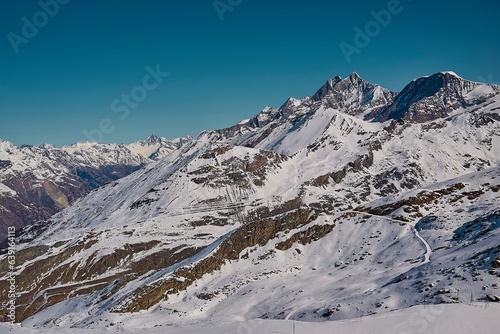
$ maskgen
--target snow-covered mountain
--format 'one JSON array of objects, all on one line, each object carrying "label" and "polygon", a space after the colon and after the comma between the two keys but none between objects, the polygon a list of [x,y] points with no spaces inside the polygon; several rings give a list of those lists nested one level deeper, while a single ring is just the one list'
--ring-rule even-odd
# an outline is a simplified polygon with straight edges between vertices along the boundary
[{"label": "snow-covered mountain", "polygon": [[160,159],[164,157],[173,151],[179,148],[184,144],[192,139],[191,136],[178,138],[171,140],[161,137],[160,137],[153,134],[144,140],[143,140],[124,146],[128,149],[133,153],[155,161]]},{"label": "snow-covered mountain", "polygon": [[[17,275],[19,294],[16,319],[32,326],[106,327],[112,317],[119,327],[121,322],[135,323],[134,317],[160,320],[148,326],[235,319],[288,319],[316,321],[352,318],[430,303],[449,303],[497,299],[500,273],[500,87],[467,81],[448,71],[413,81],[398,94],[366,82],[355,73],[347,78],[331,78],[314,96],[288,100],[278,109],[267,107],[256,116],[224,130],[205,131],[163,158],[130,175],[106,185],[42,223],[45,228],[27,227],[23,236],[27,242],[19,245]],[[3,301],[8,287],[6,257],[0,258],[0,282]]]},{"label": "snow-covered mountain", "polygon": [[366,116],[369,118],[373,117],[377,121],[384,121],[388,119],[401,119],[419,122],[424,122],[445,117],[459,108],[464,108],[481,104],[489,98],[499,94],[495,86],[464,80],[453,72],[441,72],[428,77],[423,77],[415,80],[405,87],[401,93],[390,103],[374,111]]},{"label": "snow-covered mountain", "polygon": [[112,316],[107,323],[106,327],[88,329],[59,327],[49,328],[45,327],[32,328],[29,319],[21,325],[15,325],[0,323],[0,332],[16,334],[60,334],[61,332],[75,334],[106,334],[112,333],[135,334],[141,333],[156,334],[178,334],[265,333],[281,333],[300,334],[304,333],[323,334],[339,333],[346,334],[372,334],[376,333],[395,334],[443,333],[466,334],[474,333],[489,334],[496,334],[500,325],[500,320],[497,315],[500,311],[500,304],[486,303],[476,303],[472,305],[462,304],[421,305],[379,315],[366,316],[362,315],[358,318],[342,321],[312,322],[300,322],[292,320],[269,320],[257,319],[246,321],[238,319],[228,322],[207,321],[182,324],[169,324],[162,326],[162,312],[143,314],[139,317],[130,314],[126,319],[122,316],[116,321]]},{"label": "snow-covered mountain", "polygon": [[128,145],[88,143],[80,143],[59,148],[50,145],[36,146],[30,146],[26,145],[18,147],[9,142],[0,140],[0,243],[5,240],[7,226],[14,226],[19,229],[29,224],[46,219],[96,188],[134,172],[147,164],[164,156],[181,146],[189,138],[177,139],[172,141],[152,135],[145,140]]}]

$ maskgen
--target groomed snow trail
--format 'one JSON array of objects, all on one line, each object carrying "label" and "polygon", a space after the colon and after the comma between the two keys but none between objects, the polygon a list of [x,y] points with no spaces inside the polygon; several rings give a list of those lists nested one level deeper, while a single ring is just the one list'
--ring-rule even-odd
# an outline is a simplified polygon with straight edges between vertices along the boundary
[{"label": "groomed snow trail", "polygon": [[[405,223],[411,227],[415,235],[424,245],[426,249],[426,252],[424,256],[424,262],[420,263],[420,265],[422,265],[430,262],[430,258],[432,253],[432,249],[428,242],[420,235],[418,231],[413,224]],[[365,212],[355,211],[348,211],[354,213],[361,214],[365,214],[367,215],[379,217],[399,224],[403,222],[402,221],[393,219],[385,216],[376,215]]]},{"label": "groomed snow trail", "polygon": [[432,250],[430,246],[426,240],[419,234],[418,230],[414,227],[413,228],[414,232],[416,237],[420,239],[423,243],[425,245],[426,249],[425,259],[423,263],[420,264],[425,264],[430,262],[430,257],[432,253]]}]

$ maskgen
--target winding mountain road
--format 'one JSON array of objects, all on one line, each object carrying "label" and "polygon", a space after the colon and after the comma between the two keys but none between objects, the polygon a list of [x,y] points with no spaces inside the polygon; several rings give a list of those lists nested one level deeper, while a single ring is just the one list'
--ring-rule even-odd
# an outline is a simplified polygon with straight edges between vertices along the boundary
[{"label": "winding mountain road", "polygon": [[403,222],[402,221],[393,219],[385,216],[377,215],[365,212],[355,211],[350,210],[352,211],[347,211],[352,213],[368,215],[374,217],[379,217],[399,224],[404,223],[412,228],[412,230],[415,235],[424,245],[426,249],[426,252],[424,256],[424,261],[419,265],[422,265],[430,262],[430,258],[432,253],[432,249],[429,243],[423,238],[415,227],[415,226],[409,223]]},{"label": "winding mountain road", "polygon": [[425,246],[426,248],[425,259],[423,263],[420,265],[425,264],[430,262],[430,257],[432,253],[432,249],[429,244],[419,233],[417,229],[413,226],[412,227],[412,228],[416,237],[420,239]]}]

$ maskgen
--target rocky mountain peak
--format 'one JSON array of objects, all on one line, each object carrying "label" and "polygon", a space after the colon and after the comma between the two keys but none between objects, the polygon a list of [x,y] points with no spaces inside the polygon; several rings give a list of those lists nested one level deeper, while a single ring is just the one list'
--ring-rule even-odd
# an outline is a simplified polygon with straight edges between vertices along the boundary
[{"label": "rocky mountain peak", "polygon": [[317,101],[321,100],[334,91],[334,87],[335,87],[337,83],[339,83],[343,79],[338,75],[333,78],[328,80],[327,81],[312,97],[313,101]]},{"label": "rocky mountain peak", "polygon": [[397,94],[370,82],[364,80],[358,73],[354,72],[346,78],[342,79],[338,76],[329,80],[313,95],[312,100],[321,103],[327,107],[339,110],[351,115],[355,115],[362,114],[371,109],[386,104]]},{"label": "rocky mountain peak", "polygon": [[362,78],[361,78],[357,72],[353,72],[345,79],[343,80],[349,80],[353,82],[364,81],[366,81]]},{"label": "rocky mountain peak", "polygon": [[448,116],[451,111],[481,103],[486,99],[499,93],[498,87],[465,80],[453,72],[440,72],[433,75],[419,78],[412,81],[397,95],[391,103],[367,115],[367,118],[375,121],[382,122],[391,119],[399,119],[416,122],[424,122]]},{"label": "rocky mountain peak", "polygon": [[155,135],[156,134],[152,134],[146,138],[146,139],[140,142],[144,143],[146,145],[152,145],[161,143],[161,138]]}]

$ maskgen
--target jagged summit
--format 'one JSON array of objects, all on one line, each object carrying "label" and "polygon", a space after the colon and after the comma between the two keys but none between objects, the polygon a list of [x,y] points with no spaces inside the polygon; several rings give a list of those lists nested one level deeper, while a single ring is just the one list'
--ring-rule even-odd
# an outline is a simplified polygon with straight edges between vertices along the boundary
[{"label": "jagged summit", "polygon": [[143,142],[147,144],[156,144],[161,142],[161,138],[154,134],[152,134],[146,138]]},{"label": "jagged summit", "polygon": [[[232,136],[238,133],[243,133],[247,130],[266,127],[271,123],[275,126],[289,122],[296,123],[305,117],[323,108],[335,110],[348,115],[376,122],[384,122],[389,119],[398,119],[418,123],[448,116],[452,111],[478,104],[500,92],[500,87],[473,82],[463,79],[454,72],[446,71],[412,80],[399,94],[365,80],[356,72],[351,73],[348,77],[344,78],[337,76],[327,80],[315,94],[299,99],[291,97],[279,108],[266,107],[257,115],[252,118],[244,120],[231,128],[220,130],[223,134]],[[257,145],[253,141],[247,145]]]},{"label": "jagged summit", "polygon": [[[312,96],[312,100],[317,101],[321,100],[329,95],[333,94],[337,91],[342,90],[345,86],[349,84],[354,85],[366,85],[370,83],[365,80],[356,72],[352,72],[347,78],[343,78],[338,75],[330,79]],[[338,84],[343,82],[345,84],[338,87]]]},{"label": "jagged summit", "polygon": [[343,80],[350,80],[352,81],[365,80],[355,71],[353,72],[346,78]]},{"label": "jagged summit", "polygon": [[386,89],[376,84],[371,83],[363,79],[357,72],[353,72],[348,77],[343,79],[339,75],[329,80],[311,97],[311,100],[319,102],[326,107],[340,110],[351,115],[358,115],[363,114],[376,107],[386,104],[392,100],[396,93]]}]

